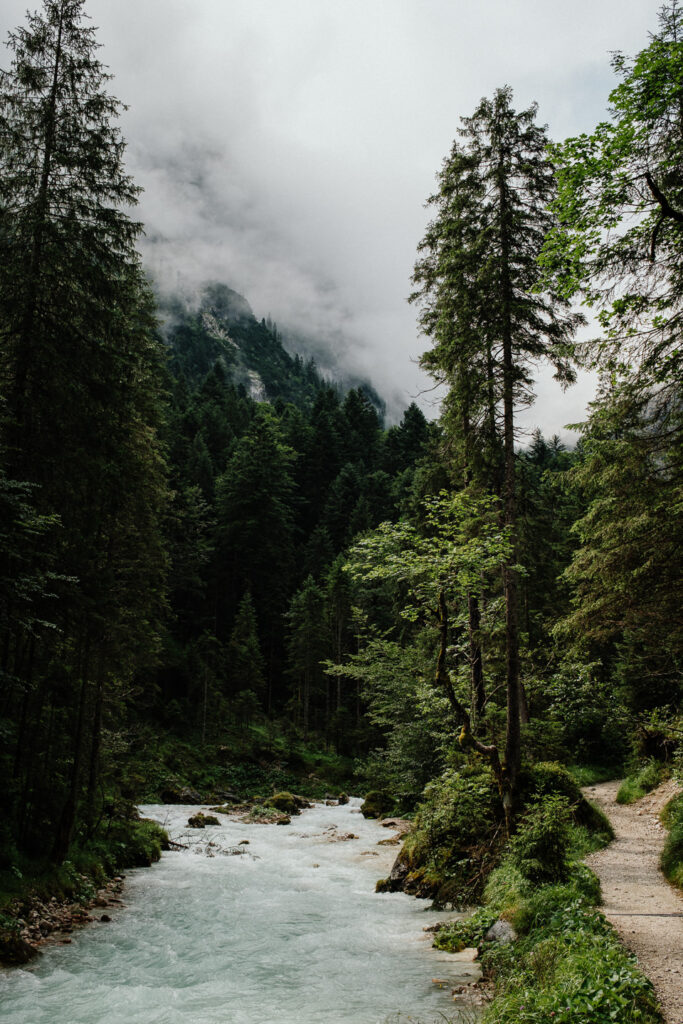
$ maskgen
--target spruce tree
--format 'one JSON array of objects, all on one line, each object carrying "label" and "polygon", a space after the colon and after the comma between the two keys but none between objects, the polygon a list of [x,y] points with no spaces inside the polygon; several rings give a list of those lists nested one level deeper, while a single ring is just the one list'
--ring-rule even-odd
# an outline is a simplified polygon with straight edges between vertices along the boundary
[{"label": "spruce tree", "polygon": [[[437,210],[420,249],[414,277],[417,289],[412,298],[421,304],[421,327],[435,342],[423,363],[448,385],[447,416],[462,452],[463,482],[469,483],[476,469],[483,465],[483,483],[501,495],[503,521],[514,539],[517,516],[515,470],[515,414],[520,405],[533,401],[532,366],[542,358],[552,362],[559,380],[569,383],[573,376],[569,359],[571,338],[578,319],[554,293],[537,291],[540,275],[537,258],[554,218],[547,207],[555,192],[552,168],[546,153],[547,131],[536,123],[536,105],[518,113],[513,109],[511,89],[502,87],[490,99],[483,99],[471,117],[463,119],[459,135],[439,176],[439,190],[429,201]],[[515,552],[503,565],[506,616],[506,660],[507,728],[502,786],[504,802],[509,809],[520,765],[520,721],[524,714],[523,690],[520,685],[518,579]],[[469,629],[476,635],[476,615]]]},{"label": "spruce tree", "polygon": [[[56,630],[30,635],[14,620],[5,639],[6,662],[16,683],[11,699],[19,724],[14,734],[16,795],[23,822],[21,839],[42,845],[53,830],[55,858],[66,856],[85,782],[90,803],[97,789],[103,721],[109,711],[121,710],[117,691],[153,660],[164,603],[165,556],[160,527],[166,495],[163,454],[159,440],[161,350],[155,334],[154,307],[134,245],[141,228],[129,215],[138,191],[123,167],[124,144],[115,121],[121,106],[106,90],[108,75],[98,59],[94,30],[86,23],[83,0],[44,0],[41,11],[28,16],[27,24],[10,35],[11,67],[0,74],[0,367],[6,400],[1,423],[10,476],[31,484],[38,514],[58,516],[62,525],[52,554],[58,594]],[[31,836],[31,820],[41,821],[40,836]],[[55,736],[53,721],[64,731]]]}]

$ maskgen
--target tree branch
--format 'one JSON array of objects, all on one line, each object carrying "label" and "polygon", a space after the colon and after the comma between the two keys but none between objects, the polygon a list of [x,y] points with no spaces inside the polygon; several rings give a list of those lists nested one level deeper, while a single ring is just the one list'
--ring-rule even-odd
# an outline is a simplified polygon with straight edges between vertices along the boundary
[{"label": "tree branch", "polygon": [[672,207],[665,195],[661,191],[648,170],[645,174],[645,179],[654,198],[658,203],[661,209],[662,217],[667,217],[679,222],[683,222],[683,213]]}]

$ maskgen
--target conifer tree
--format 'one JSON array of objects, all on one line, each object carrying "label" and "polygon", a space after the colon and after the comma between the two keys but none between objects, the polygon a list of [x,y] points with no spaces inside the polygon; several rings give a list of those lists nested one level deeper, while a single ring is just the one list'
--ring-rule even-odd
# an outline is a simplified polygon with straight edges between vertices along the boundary
[{"label": "conifer tree", "polygon": [[[501,495],[504,525],[514,534],[516,519],[515,449],[515,410],[533,399],[532,367],[540,359],[550,360],[562,382],[569,382],[573,375],[569,361],[571,336],[578,321],[555,294],[537,292],[540,274],[536,260],[553,219],[547,208],[555,190],[552,169],[546,153],[547,134],[536,122],[536,105],[518,113],[512,107],[512,90],[503,87],[490,99],[483,99],[471,117],[462,119],[462,129],[439,176],[439,190],[429,201],[437,210],[423,242],[413,281],[418,287],[412,298],[422,304],[422,329],[435,343],[423,362],[449,386],[448,413],[461,446],[465,483],[479,464],[490,465],[483,482]],[[523,692],[520,686],[518,583],[514,551],[503,567],[506,613],[507,729],[502,797],[509,808],[520,764],[520,708],[524,712]],[[488,444],[488,459],[481,458]]]},{"label": "conifer tree", "polygon": [[[57,630],[30,639],[16,621],[5,642],[10,673],[17,680],[15,790],[25,825],[23,839],[28,843],[32,812],[43,824],[39,845],[54,831],[54,855],[61,860],[69,844],[86,775],[89,800],[95,795],[100,757],[100,737],[110,695],[153,659],[163,604],[164,549],[159,525],[166,497],[163,455],[158,437],[160,418],[160,350],[155,334],[154,308],[134,246],[141,227],[128,216],[138,191],[123,167],[124,144],[115,122],[121,106],[105,89],[109,77],[98,60],[94,30],[86,24],[83,0],[44,0],[41,10],[9,37],[12,66],[0,74],[0,370],[7,399],[1,426],[10,476],[32,484],[38,514],[58,516],[62,526],[53,551],[54,574],[60,579]],[[46,721],[60,721],[65,733],[55,738]]]}]

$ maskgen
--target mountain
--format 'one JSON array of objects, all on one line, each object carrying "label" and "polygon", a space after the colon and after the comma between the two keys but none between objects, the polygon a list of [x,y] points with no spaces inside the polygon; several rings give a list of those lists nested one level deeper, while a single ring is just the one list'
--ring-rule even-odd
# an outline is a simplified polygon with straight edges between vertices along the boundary
[{"label": "mountain", "polygon": [[[250,397],[257,401],[274,401],[278,399],[303,407],[312,405],[321,387],[332,382],[324,380],[313,358],[306,359],[297,354],[292,354],[283,346],[281,334],[269,318],[258,320],[247,300],[225,284],[211,283],[205,286],[196,305],[192,306],[178,297],[158,298],[165,339],[171,351],[171,366],[175,373],[191,381],[200,381],[218,363],[234,384],[243,386]],[[385,404],[371,384],[363,380],[337,379],[331,384],[344,394],[355,386],[364,392],[380,416],[384,416]],[[291,344],[295,342],[296,335],[288,335]]]}]

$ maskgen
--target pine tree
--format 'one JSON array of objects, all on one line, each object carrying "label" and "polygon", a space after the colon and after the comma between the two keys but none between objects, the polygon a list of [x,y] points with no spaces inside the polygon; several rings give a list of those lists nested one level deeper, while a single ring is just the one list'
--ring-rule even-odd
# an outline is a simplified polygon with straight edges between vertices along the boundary
[{"label": "pine tree", "polygon": [[[110,706],[118,707],[117,689],[153,661],[164,602],[165,557],[160,525],[166,498],[164,459],[159,439],[161,351],[155,335],[154,306],[134,246],[141,227],[128,214],[138,191],[122,166],[124,143],[114,122],[121,105],[105,91],[108,76],[96,56],[95,31],[84,23],[83,0],[44,0],[42,11],[28,16],[27,26],[10,35],[11,67],[0,74],[0,368],[7,400],[1,424],[10,476],[30,483],[39,515],[57,515],[62,525],[52,553],[59,594],[57,628],[50,636],[29,637],[15,620],[6,639],[7,662],[17,683],[14,706],[17,716],[15,776],[23,842],[44,843],[54,828],[54,853],[58,860],[66,854],[87,776],[86,801],[92,803],[97,786],[103,722]],[[31,818],[42,818],[42,836],[31,835]],[[49,723],[60,722],[64,733],[57,736]]]},{"label": "pine tree", "polygon": [[[514,534],[517,516],[515,470],[515,410],[533,399],[532,365],[542,359],[550,360],[563,383],[571,380],[570,341],[579,318],[568,313],[557,295],[537,291],[540,275],[536,259],[554,220],[547,208],[555,190],[552,169],[546,153],[546,129],[536,124],[536,105],[518,113],[513,108],[510,88],[497,89],[492,100],[483,99],[471,117],[463,119],[459,134],[463,142],[456,141],[439,177],[439,191],[429,200],[438,212],[423,241],[413,279],[418,288],[412,298],[422,304],[421,326],[435,345],[423,362],[449,386],[448,415],[460,447],[465,484],[484,463],[484,483],[501,494],[504,525]],[[506,661],[507,729],[502,797],[508,809],[520,766],[520,718],[524,713],[523,691],[520,685],[518,582],[515,553],[503,566],[506,613]],[[476,620],[470,624],[471,633],[476,633]],[[498,461],[499,444],[502,448],[502,461]]]},{"label": "pine tree", "polygon": [[250,700],[255,704],[263,701],[265,690],[265,666],[259,642],[256,613],[251,594],[248,590],[241,600],[227,649],[228,669],[231,693],[237,699],[236,703],[242,710],[249,705]]},{"label": "pine tree", "polygon": [[[289,672],[294,681],[294,694],[292,702],[294,708],[296,724],[302,728],[304,737],[307,737],[311,723],[312,705],[322,688],[322,661],[326,653],[326,641],[324,617],[324,598],[322,592],[310,575],[292,599],[287,615],[288,631],[288,652]],[[330,717],[328,680],[327,688],[326,725]]]}]

